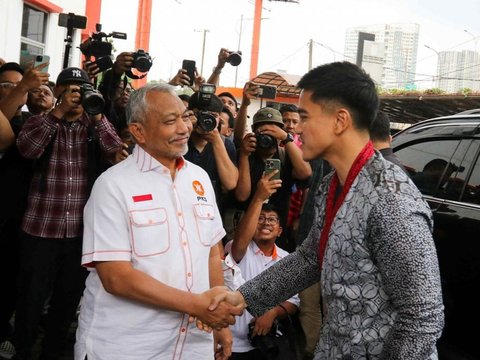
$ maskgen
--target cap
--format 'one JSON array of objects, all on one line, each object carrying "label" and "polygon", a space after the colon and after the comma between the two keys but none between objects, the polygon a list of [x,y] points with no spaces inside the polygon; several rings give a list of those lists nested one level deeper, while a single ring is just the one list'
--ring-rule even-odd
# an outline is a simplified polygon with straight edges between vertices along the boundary
[{"label": "cap", "polygon": [[237,100],[233,95],[232,93],[228,92],[223,92],[217,95],[219,98],[222,97],[228,97],[232,99],[234,101],[236,110],[238,110],[238,104]]},{"label": "cap", "polygon": [[222,111],[223,107],[223,103],[218,96],[217,96],[213,94],[211,96],[210,103],[206,106],[201,104],[200,96],[200,92],[196,92],[191,95],[191,96],[189,100],[188,107],[191,110],[195,109],[208,111],[220,113]]},{"label": "cap", "polygon": [[91,84],[91,82],[87,73],[83,70],[79,68],[75,67],[70,67],[61,71],[57,78],[56,85],[56,86],[61,85],[72,82],[88,83]]},{"label": "cap", "polygon": [[283,122],[281,113],[277,110],[273,108],[269,107],[265,107],[260,109],[254,114],[252,126],[255,127],[265,123],[272,123],[277,125],[282,128],[284,127],[284,123]]}]

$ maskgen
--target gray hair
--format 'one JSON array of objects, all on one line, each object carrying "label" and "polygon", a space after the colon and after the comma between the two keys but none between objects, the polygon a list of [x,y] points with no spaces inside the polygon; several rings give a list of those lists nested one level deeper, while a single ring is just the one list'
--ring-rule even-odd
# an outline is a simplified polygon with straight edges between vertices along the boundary
[{"label": "gray hair", "polygon": [[147,109],[149,105],[147,104],[146,97],[147,93],[152,92],[158,92],[167,93],[177,97],[177,95],[174,90],[174,87],[168,84],[164,83],[149,83],[144,86],[132,92],[129,98],[127,106],[125,111],[127,123],[128,124],[135,122],[142,123],[144,120]]}]

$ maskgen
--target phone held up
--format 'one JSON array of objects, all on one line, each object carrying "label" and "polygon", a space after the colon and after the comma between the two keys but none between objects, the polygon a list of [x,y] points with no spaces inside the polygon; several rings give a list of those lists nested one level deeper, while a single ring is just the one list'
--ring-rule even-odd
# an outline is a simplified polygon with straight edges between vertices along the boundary
[{"label": "phone held up", "polygon": [[195,78],[195,73],[196,65],[195,61],[191,60],[183,60],[182,65],[182,69],[186,70],[188,75],[190,79],[190,81],[189,85],[191,86],[194,84]]},{"label": "phone held up", "polygon": [[258,97],[268,99],[275,99],[277,90],[275,86],[263,85],[259,85],[259,90]]},{"label": "phone held up", "polygon": [[281,163],[280,159],[267,159],[265,163],[265,167],[264,172],[265,174],[269,174],[273,172],[274,170],[278,170],[278,172],[270,179],[272,180],[276,180],[280,179],[280,173]]},{"label": "phone held up", "polygon": [[[47,55],[42,55],[30,54],[26,53],[28,54],[22,54],[20,58],[20,65],[22,69],[26,70],[30,68],[31,66],[36,67],[41,64],[45,63],[49,63],[50,59],[51,58]],[[48,71],[48,65],[41,69],[42,72],[47,73]]]}]

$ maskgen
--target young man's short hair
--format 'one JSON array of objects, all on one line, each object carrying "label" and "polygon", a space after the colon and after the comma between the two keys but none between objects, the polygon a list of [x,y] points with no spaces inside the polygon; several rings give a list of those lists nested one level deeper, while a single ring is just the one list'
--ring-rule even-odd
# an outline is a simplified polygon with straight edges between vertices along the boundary
[{"label": "young man's short hair", "polygon": [[344,61],[331,63],[319,66],[311,70],[303,76],[297,85],[301,89],[312,92],[311,99],[313,102],[326,105],[331,104],[339,104],[348,108],[352,116],[354,126],[361,130],[369,130],[376,116],[379,105],[379,99],[374,82],[368,74],[363,69],[352,63]]}]

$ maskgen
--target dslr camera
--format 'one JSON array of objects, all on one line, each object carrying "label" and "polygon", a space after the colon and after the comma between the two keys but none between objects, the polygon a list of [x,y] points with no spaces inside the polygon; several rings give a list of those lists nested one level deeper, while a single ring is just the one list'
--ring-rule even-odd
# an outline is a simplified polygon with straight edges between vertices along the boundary
[{"label": "dslr camera", "polygon": [[276,342],[277,325],[276,320],[272,325],[270,332],[266,335],[260,335],[252,336],[255,324],[254,322],[248,323],[248,339],[251,345],[258,350],[269,359],[274,359],[278,356],[279,352],[279,348]]},{"label": "dslr camera", "polygon": [[240,50],[236,52],[230,52],[226,60],[226,62],[230,63],[233,66],[237,66],[241,63],[242,59],[242,53]]},{"label": "dslr camera", "polygon": [[[142,73],[147,73],[150,69],[153,63],[152,59],[148,52],[146,52],[142,49],[138,49],[135,53],[132,54],[133,58],[133,62],[132,69],[135,69]],[[146,74],[142,75],[134,75],[131,69],[125,72],[127,76],[132,79],[140,79],[146,76]]]},{"label": "dslr camera", "polygon": [[270,149],[276,146],[277,142],[275,138],[267,134],[257,134],[255,135],[257,143],[257,146],[262,149]]},{"label": "dslr camera", "polygon": [[102,112],[105,105],[104,99],[100,92],[98,92],[91,84],[86,83],[79,85],[79,90],[81,102],[82,106],[86,112],[92,115],[98,114]]},{"label": "dslr camera", "polygon": [[198,95],[199,97],[199,111],[197,114],[197,124],[203,131],[208,132],[213,131],[217,126],[217,121],[215,117],[205,110],[209,107],[212,97],[216,90],[216,86],[212,84],[201,84]]}]

